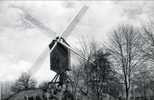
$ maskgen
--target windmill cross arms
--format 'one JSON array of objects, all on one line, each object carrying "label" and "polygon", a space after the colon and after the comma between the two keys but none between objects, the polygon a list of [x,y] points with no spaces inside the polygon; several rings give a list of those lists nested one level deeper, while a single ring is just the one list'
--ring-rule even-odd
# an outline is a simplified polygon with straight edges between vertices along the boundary
[{"label": "windmill cross arms", "polygon": [[[59,37],[55,42],[51,48],[50,47],[50,53],[52,53],[52,52],[57,45],[57,43],[61,41],[62,40],[65,44],[67,44],[68,47],[70,47],[68,44],[63,38],[61,39],[61,37],[64,37],[66,40],[66,37],[68,37],[75,27],[76,25],[80,20],[83,16],[87,10],[88,8],[87,6],[83,6],[79,12],[73,19],[70,24],[68,24],[65,30],[60,34],[59,34],[58,38]],[[36,18],[30,14],[28,10],[22,7],[18,6],[13,6],[13,5],[10,7],[15,8],[21,10],[23,13],[22,18],[23,16],[25,20],[30,22],[41,30],[43,30],[44,33],[46,33],[46,35],[52,37],[54,33],[55,35],[56,33],[49,28],[47,27]],[[44,49],[44,50],[38,57],[34,63],[31,67],[29,71],[32,74],[36,73],[36,72],[41,66],[43,62],[49,53],[48,51],[49,49],[47,48]],[[76,54],[79,56],[80,56],[80,55],[71,49],[69,50],[71,50]],[[80,58],[82,58],[86,60],[86,58],[82,57]]]}]

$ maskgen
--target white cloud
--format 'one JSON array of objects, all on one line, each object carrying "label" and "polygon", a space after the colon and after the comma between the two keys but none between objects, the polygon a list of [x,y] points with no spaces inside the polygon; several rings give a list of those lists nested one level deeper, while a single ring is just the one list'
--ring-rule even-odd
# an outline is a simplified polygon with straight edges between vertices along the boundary
[{"label": "white cloud", "polygon": [[[23,21],[21,17],[24,13],[18,9],[10,8],[10,5],[15,5],[25,7],[29,12],[31,14],[40,21],[47,26],[53,30],[58,33],[62,32],[71,19],[79,10],[83,4],[89,5],[89,8],[85,15],[81,20],[73,31],[68,40],[74,47],[79,45],[79,42],[77,41],[82,35],[94,38],[98,41],[108,41],[109,31],[114,27],[123,22],[138,23],[142,20],[148,18],[147,16],[152,14],[153,8],[150,3],[146,3],[147,6],[144,6],[144,8],[140,9],[144,3],[133,3],[135,7],[131,8],[129,7],[131,3],[129,2],[117,2],[115,3],[111,1],[85,1],[81,2],[73,1],[66,2],[62,1],[8,1],[4,2],[0,5],[0,44],[0,61],[2,68],[0,71],[0,78],[6,76],[9,77],[4,80],[16,78],[22,71],[26,71],[33,63],[40,54],[45,47],[51,42],[51,39],[48,37],[37,28],[28,23],[29,27],[23,26]],[[46,79],[48,80],[53,74],[49,69],[49,56],[48,56],[41,68],[38,72],[34,77],[38,78],[39,80]],[[130,17],[131,13],[133,15]]]},{"label": "white cloud", "polygon": [[16,61],[14,56],[12,55],[2,55],[2,53],[0,58],[1,66],[1,72],[0,77],[1,81],[5,81],[17,79],[21,73],[26,71],[28,67],[29,68],[30,67],[30,63],[27,62],[23,60],[17,61]]}]

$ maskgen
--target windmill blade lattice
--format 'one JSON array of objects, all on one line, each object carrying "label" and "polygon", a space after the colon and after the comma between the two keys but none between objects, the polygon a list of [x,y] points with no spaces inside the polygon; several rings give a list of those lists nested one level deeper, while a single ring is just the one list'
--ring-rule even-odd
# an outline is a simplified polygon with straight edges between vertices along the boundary
[{"label": "windmill blade lattice", "polygon": [[25,19],[30,22],[37,27],[42,31],[44,31],[44,32],[47,36],[52,37],[57,34],[57,33],[52,30],[39,21],[30,14],[25,8],[17,6],[11,5],[12,8],[16,8],[21,10],[22,12],[23,10],[24,15],[24,19]]},{"label": "windmill blade lattice", "polygon": [[62,34],[60,36],[64,37],[65,38],[69,36],[77,24],[83,16],[87,10],[88,8],[88,6],[83,6],[76,16],[75,16],[71,22],[66,28]]},{"label": "windmill blade lattice", "polygon": [[32,75],[38,71],[43,63],[45,59],[49,54],[49,48],[48,47],[44,49],[44,50],[39,56],[33,64],[28,71],[29,74]]}]

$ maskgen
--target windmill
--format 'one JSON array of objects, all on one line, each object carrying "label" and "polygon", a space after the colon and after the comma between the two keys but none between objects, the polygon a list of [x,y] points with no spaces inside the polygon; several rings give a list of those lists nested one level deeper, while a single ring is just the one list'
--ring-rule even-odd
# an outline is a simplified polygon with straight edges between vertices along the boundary
[{"label": "windmill", "polygon": [[[50,64],[50,69],[56,72],[57,73],[51,82],[56,82],[59,76],[59,80],[61,81],[60,85],[63,85],[64,79],[66,75],[66,71],[70,70],[69,64],[70,58],[70,51],[74,52],[76,54],[82,58],[86,60],[88,60],[87,59],[78,54],[65,40],[71,33],[75,27],[77,23],[78,23],[85,13],[87,11],[88,7],[89,6],[83,6],[77,14],[72,20],[70,23],[63,32],[57,35],[55,39],[51,42],[49,46],[50,50],[50,60],[51,66]],[[51,34],[55,34],[57,33],[53,31],[35,18],[24,8],[22,7],[11,5],[12,8],[20,9],[24,14],[24,19],[25,19],[37,27],[42,31],[46,33],[47,36],[51,36]],[[29,71],[29,72],[31,75],[34,74],[34,71],[38,70],[41,65],[40,61],[41,62],[45,59],[48,54],[48,47],[44,49],[44,50],[36,60],[32,66],[31,67]],[[52,59],[55,58],[57,55],[59,51],[61,56],[56,60],[61,60],[60,64],[57,65],[59,66],[58,68],[56,64],[55,67],[53,64],[55,60],[56,59]],[[65,63],[65,67],[62,67],[62,63],[64,65]],[[64,60],[60,58],[64,58],[66,60],[62,61],[62,60]],[[59,50],[60,49],[62,50]]]}]

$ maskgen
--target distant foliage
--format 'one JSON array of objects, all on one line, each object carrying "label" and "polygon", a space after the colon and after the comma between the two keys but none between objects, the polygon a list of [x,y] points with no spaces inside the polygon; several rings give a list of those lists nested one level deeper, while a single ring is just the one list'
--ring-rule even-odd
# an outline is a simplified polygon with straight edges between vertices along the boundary
[{"label": "distant foliage", "polygon": [[[116,76],[117,73],[112,68],[108,58],[111,55],[108,53],[104,53],[102,50],[98,50],[93,56],[94,62],[93,60],[94,64],[86,65],[87,68],[85,70],[88,68],[89,70],[89,76],[88,85],[93,94],[97,97],[97,100],[101,100],[104,94],[105,93],[109,94],[115,97],[119,95],[120,88],[121,88],[119,83],[120,83],[117,77]],[[114,89],[114,93],[113,91]]]},{"label": "distant foliage", "polygon": [[20,77],[19,76],[19,80],[18,78],[15,83],[12,87],[11,90],[13,90],[11,91],[15,93],[18,92],[22,90],[34,88],[36,87],[36,83],[38,83],[33,79],[31,77],[28,73],[22,73]]},{"label": "distant foliage", "polygon": [[43,83],[39,84],[39,88],[45,91],[47,91],[48,87],[49,89],[48,82],[41,82]]}]

